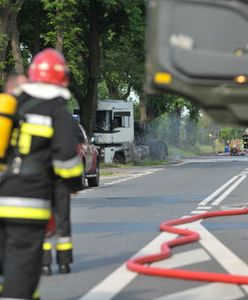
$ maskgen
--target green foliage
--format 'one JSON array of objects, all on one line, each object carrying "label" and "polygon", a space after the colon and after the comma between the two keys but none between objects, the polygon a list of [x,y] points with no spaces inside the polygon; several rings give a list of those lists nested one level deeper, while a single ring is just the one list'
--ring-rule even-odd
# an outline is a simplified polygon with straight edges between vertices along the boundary
[{"label": "green foliage", "polygon": [[[66,42],[64,46],[67,46],[68,40],[74,37],[71,31],[72,24],[74,25],[72,21],[75,14],[75,6],[77,2],[76,0],[52,0],[54,1],[46,0],[41,0],[45,11],[49,20],[48,24],[50,25],[51,30],[44,35],[46,44],[56,45],[56,38],[57,32],[62,30],[64,33],[65,42]],[[72,30],[76,30],[74,27]]]},{"label": "green foliage", "polygon": [[223,127],[225,128],[221,128],[220,133],[220,138],[226,143],[231,140],[234,139],[242,139],[242,137],[245,131],[245,128],[237,128]]},{"label": "green foliage", "polygon": [[98,85],[98,96],[97,98],[102,100],[110,98],[109,97],[109,92],[105,81],[101,81]]},{"label": "green foliage", "polygon": [[[96,96],[101,99],[130,99],[130,95],[136,95],[142,99],[143,95],[145,52],[145,24],[146,0],[29,0],[25,2],[17,18],[20,35],[20,48],[23,56],[24,68],[27,69],[34,54],[46,47],[55,47],[60,33],[63,40],[63,52],[69,64],[71,75],[74,94],[73,99],[67,103],[71,111],[78,106],[82,109],[87,108],[84,114],[88,113],[90,117],[95,114],[86,105],[86,96],[91,95]],[[221,128],[215,124],[203,114],[199,112],[199,109],[183,97],[172,94],[148,95],[145,99],[148,119],[157,136],[171,145],[181,146],[185,144],[189,148],[196,148],[200,145],[212,146],[213,140],[221,139],[225,141],[234,138],[239,138],[245,129]],[[0,34],[0,52],[8,45],[6,56],[0,63],[0,71],[7,72],[13,68],[14,63],[9,42],[10,37],[7,31]],[[17,10],[21,1],[0,0],[0,11],[10,3],[12,12]],[[134,104],[135,120],[140,119],[139,100]],[[95,35],[99,36],[99,45],[91,42]],[[91,25],[95,22],[97,32],[92,33]],[[92,87],[92,81],[97,81],[97,92]],[[92,62],[93,53],[99,60]],[[99,46],[99,58],[96,54]],[[93,66],[96,70],[94,74]]]},{"label": "green foliage", "polygon": [[[142,92],[144,77],[144,38],[145,22],[144,13],[145,7],[143,1],[122,1],[116,6],[114,11],[108,13],[111,23],[108,21],[108,27],[102,37],[102,58],[101,71],[103,75],[100,81],[105,81],[109,91],[109,98],[127,99],[131,90],[135,90],[138,94]],[[118,19],[115,18],[118,14]]]},{"label": "green foliage", "polygon": [[2,8],[6,6],[9,2],[9,0],[0,0],[0,8]]}]

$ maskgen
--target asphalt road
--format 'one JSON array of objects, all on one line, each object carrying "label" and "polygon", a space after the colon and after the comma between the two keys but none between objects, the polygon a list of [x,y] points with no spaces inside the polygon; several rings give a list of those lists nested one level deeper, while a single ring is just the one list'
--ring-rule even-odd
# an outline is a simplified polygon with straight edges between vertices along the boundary
[{"label": "asphalt road", "polygon": [[[127,270],[125,263],[134,255],[140,255],[146,253],[156,253],[159,249],[161,243],[175,237],[167,233],[160,233],[159,226],[162,222],[207,211],[226,209],[228,205],[239,205],[248,202],[247,195],[247,187],[248,161],[247,157],[218,157],[183,161],[168,166],[142,167],[134,167],[121,170],[114,176],[101,178],[100,188],[87,189],[74,196],[72,200],[72,214],[74,250],[74,261],[71,274],[58,276],[56,264],[53,265],[53,275],[49,277],[42,277],[40,288],[42,300],[195,300],[221,300],[248,299],[248,286],[231,284],[216,283],[164,278],[140,275]],[[247,215],[208,219],[197,223],[187,224],[187,229],[195,226],[201,237],[201,241],[175,248],[171,257],[162,262],[157,262],[155,266],[215,272],[234,273],[248,276],[248,228]]]}]

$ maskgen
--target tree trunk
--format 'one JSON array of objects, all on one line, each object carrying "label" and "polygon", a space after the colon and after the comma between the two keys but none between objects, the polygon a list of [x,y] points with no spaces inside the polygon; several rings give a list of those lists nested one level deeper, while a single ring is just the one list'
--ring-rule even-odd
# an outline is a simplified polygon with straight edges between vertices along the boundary
[{"label": "tree trunk", "polygon": [[146,107],[147,101],[147,97],[145,93],[143,92],[140,96],[140,108],[139,106],[140,112],[140,122],[144,124],[147,123],[148,119],[147,110],[147,105]]},{"label": "tree trunk", "polygon": [[[82,111],[84,115],[84,102],[85,98],[82,92],[82,90],[80,86],[78,85],[74,76],[72,72],[70,75],[70,85],[69,87],[72,92],[74,95],[78,103],[81,114],[81,119],[82,121]],[[83,123],[81,120],[82,126],[83,124]]]},{"label": "tree trunk", "polygon": [[100,42],[99,21],[98,17],[99,13],[98,8],[99,7],[92,5],[90,14],[90,18],[89,22],[90,26],[89,31],[89,55],[87,63],[88,72],[87,87],[87,92],[83,103],[79,102],[82,123],[85,129],[89,136],[92,136],[95,119],[95,114],[97,106],[97,88],[99,72],[100,58]]},{"label": "tree trunk", "polygon": [[118,88],[110,79],[106,79],[105,77],[107,87],[108,89],[109,94],[111,99],[115,99],[117,100],[119,99]]},{"label": "tree trunk", "polygon": [[[64,40],[64,33],[65,29],[64,27],[66,26],[63,26],[63,22],[59,21],[56,28],[57,28],[56,44],[55,48],[60,52],[63,53],[63,49],[64,47],[63,48],[64,44],[63,46]],[[60,16],[61,14],[61,10],[57,8],[56,11],[57,16]],[[62,0],[63,5],[64,7],[65,2],[66,1]]]},{"label": "tree trunk", "polygon": [[17,9],[14,11],[13,12],[10,19],[11,37],[11,42],[12,52],[15,64],[15,71],[17,72],[24,73],[23,59],[22,56],[20,48],[19,33],[19,31],[17,27],[17,17],[22,6],[23,6],[24,0],[21,0],[17,1],[18,5]]},{"label": "tree trunk", "polygon": [[58,29],[57,34],[56,45],[55,47],[58,51],[62,53],[63,52],[63,48],[64,36],[63,31],[62,29]]},{"label": "tree trunk", "polygon": [[11,14],[11,7],[12,1],[8,0],[5,5],[4,4],[0,10],[0,85],[3,85],[5,78],[5,68],[6,54],[6,50],[8,45],[9,39],[9,21]]}]

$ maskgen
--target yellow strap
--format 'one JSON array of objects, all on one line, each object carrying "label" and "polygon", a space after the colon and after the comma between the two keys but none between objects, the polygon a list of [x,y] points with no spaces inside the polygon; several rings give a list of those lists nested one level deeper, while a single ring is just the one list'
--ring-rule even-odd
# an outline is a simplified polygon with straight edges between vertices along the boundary
[{"label": "yellow strap", "polygon": [[47,220],[50,218],[51,214],[51,213],[50,209],[40,208],[28,208],[18,207],[4,206],[0,206],[0,218],[15,218],[26,219],[43,220]]},{"label": "yellow strap", "polygon": [[33,294],[32,296],[32,300],[39,300],[40,298],[40,294],[38,289],[36,289]]},{"label": "yellow strap", "polygon": [[52,137],[54,133],[54,129],[52,127],[44,125],[40,125],[27,123],[23,123],[21,126],[21,132],[24,133],[29,134],[35,136],[39,136],[43,137],[48,138]]},{"label": "yellow strap", "polygon": [[0,283],[0,295],[3,291],[3,284]]},{"label": "yellow strap", "polygon": [[24,154],[29,154],[31,147],[32,138],[31,135],[22,133],[20,136],[18,144],[19,150],[20,153],[26,155]]},{"label": "yellow strap", "polygon": [[12,133],[10,142],[11,146],[16,146],[17,144],[17,142],[19,134],[19,130],[18,128],[14,128]]},{"label": "yellow strap", "polygon": [[43,249],[44,251],[48,251],[52,249],[52,244],[48,242],[44,242],[43,245]]},{"label": "yellow strap", "polygon": [[6,170],[7,166],[8,165],[4,164],[0,163],[0,171],[2,171]]},{"label": "yellow strap", "polygon": [[64,251],[73,249],[73,245],[70,241],[70,243],[61,243],[56,245],[56,250],[60,251]]},{"label": "yellow strap", "polygon": [[54,167],[54,170],[55,174],[63,178],[69,178],[76,177],[82,175],[83,171],[83,167],[82,163],[81,163],[76,166],[71,168],[64,168]]}]

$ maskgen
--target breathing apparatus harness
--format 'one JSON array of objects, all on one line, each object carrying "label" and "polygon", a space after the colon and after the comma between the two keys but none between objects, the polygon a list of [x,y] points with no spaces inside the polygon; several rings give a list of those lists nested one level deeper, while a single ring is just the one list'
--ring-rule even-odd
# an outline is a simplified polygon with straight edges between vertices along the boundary
[{"label": "breathing apparatus harness", "polygon": [[[5,179],[10,176],[19,174],[28,175],[33,174],[38,171],[47,174],[47,169],[39,163],[39,160],[29,159],[29,156],[20,153],[18,145],[22,123],[27,121],[25,116],[25,112],[39,105],[42,102],[38,100],[32,101],[29,99],[24,99],[18,100],[13,96],[6,94],[0,94],[0,162],[1,182]],[[11,145],[14,136],[15,141],[15,145]],[[10,150],[11,146],[14,148]],[[10,153],[11,150],[14,153]]]}]

